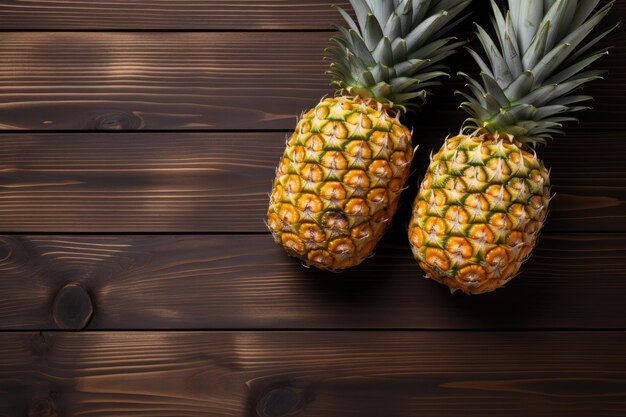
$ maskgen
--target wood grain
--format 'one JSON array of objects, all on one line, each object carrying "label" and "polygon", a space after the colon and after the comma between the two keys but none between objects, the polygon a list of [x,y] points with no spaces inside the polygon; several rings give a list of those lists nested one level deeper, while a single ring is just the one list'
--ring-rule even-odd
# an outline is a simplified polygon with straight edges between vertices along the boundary
[{"label": "wood grain", "polygon": [[[222,0],[152,0],[148,3],[141,0],[103,0],[96,2],[85,0],[66,0],[62,2],[54,0],[13,0],[0,3],[0,28],[7,30],[234,30],[238,29],[267,30],[327,30],[333,23],[343,23],[338,13],[329,5],[338,4],[349,10],[348,1],[329,2],[326,0],[266,0],[262,2],[250,0],[232,0],[227,2]],[[474,13],[472,19],[479,19],[488,13],[489,3],[484,1],[475,1],[471,8]],[[617,21],[626,15],[626,2],[619,0],[612,11]]]},{"label": "wood grain", "polygon": [[[0,417],[242,416],[249,417],[528,417],[620,417],[626,415],[626,302],[626,216],[626,146],[620,135],[626,127],[626,50],[618,47],[595,67],[610,69],[606,81],[594,83],[584,92],[596,97],[595,111],[582,114],[580,127],[568,126],[569,135],[538,151],[552,170],[556,193],[546,231],[522,275],[498,292],[480,298],[449,294],[446,288],[424,279],[410,253],[404,230],[413,195],[430,151],[465,118],[452,92],[464,83],[455,76],[438,89],[423,112],[408,118],[421,145],[400,213],[374,256],[358,268],[336,275],[304,268],[273,244],[262,223],[273,171],[297,114],[332,92],[322,59],[332,25],[340,19],[327,0],[98,0],[12,0],[0,2],[0,227],[0,240]],[[473,30],[472,21],[486,23],[488,2],[474,2],[475,15],[455,33],[462,39]],[[449,61],[453,71],[477,73],[466,52]],[[626,1],[618,0],[610,20],[626,18]],[[617,31],[603,45],[622,45],[624,31]],[[91,133],[96,130],[161,132]]]},{"label": "wood grain", "polygon": [[[323,61],[324,50],[329,44],[329,33],[172,33],[126,33],[4,32],[0,49],[0,128],[18,130],[132,130],[282,129],[293,129],[296,115],[316,104],[321,96],[332,93],[326,72],[328,64]],[[581,119],[585,128],[600,130],[626,128],[626,102],[624,98],[626,49],[618,48],[598,66],[611,70],[609,80],[594,83],[584,91],[595,96],[595,111],[582,114]],[[457,108],[461,98],[452,95],[465,82],[455,75],[444,87],[434,89],[437,95],[413,123],[419,129],[437,127],[456,131],[466,116]],[[476,70],[465,52],[449,62],[453,69],[475,74]],[[618,41],[617,34],[605,44]]]},{"label": "wood grain", "polygon": [[0,333],[0,415],[7,417],[30,415],[85,417],[128,416],[213,417],[281,417],[296,416],[319,417],[413,417],[501,416],[526,417],[619,417],[626,412],[626,365],[622,347],[626,341],[624,332],[497,332],[378,332],[156,332],[34,333]]},{"label": "wood grain", "polygon": [[[0,136],[0,232],[267,232],[264,222],[274,170],[284,147],[285,133],[168,133],[56,134],[4,134]],[[601,136],[591,132],[579,131],[540,151],[552,171],[555,196],[547,226],[550,231],[626,231],[626,171],[622,162],[626,159],[626,149],[619,132],[608,132]],[[409,190],[405,194],[396,222],[404,227],[417,187],[417,181],[426,168],[429,153],[443,141],[444,131],[415,133],[415,142],[420,145]]]},{"label": "wood grain", "polygon": [[[304,268],[275,245],[269,235],[165,236],[71,236],[57,235],[35,236],[1,236],[0,248],[0,329],[58,329],[53,306],[60,290],[69,284],[81,286],[93,302],[93,314],[87,329],[153,329],[174,328],[193,329],[381,328],[442,329],[617,328],[626,328],[626,306],[623,300],[626,272],[626,234],[570,234],[562,235],[544,234],[532,258],[524,267],[524,272],[505,288],[486,296],[469,297],[459,294],[451,295],[446,288],[424,278],[412,257],[405,235],[386,235],[374,256],[359,267],[340,274],[331,274]],[[60,307],[68,316],[82,316],[82,304]]]},{"label": "wood grain", "polygon": [[149,0],[106,0],[102,1],[68,0],[63,1],[49,0],[14,0],[0,2],[0,28],[7,30],[139,30],[191,30],[330,30],[333,23],[338,23],[342,19],[331,5],[336,4],[345,7],[350,7],[346,1],[330,2],[326,0],[265,0],[261,2],[252,0]]},{"label": "wood grain", "polygon": [[0,125],[6,129],[54,130],[59,129],[265,129],[287,128],[294,124],[296,114],[316,103],[322,95],[330,92],[329,80],[324,74],[327,65],[322,62],[323,45],[327,43],[328,33],[295,33],[287,36],[279,33],[46,33],[2,33],[0,75]]}]

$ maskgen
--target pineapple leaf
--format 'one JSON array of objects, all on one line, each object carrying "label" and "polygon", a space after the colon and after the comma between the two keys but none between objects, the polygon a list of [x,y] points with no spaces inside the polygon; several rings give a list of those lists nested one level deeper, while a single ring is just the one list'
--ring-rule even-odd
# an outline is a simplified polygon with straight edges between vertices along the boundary
[{"label": "pineapple leaf", "polygon": [[376,17],[382,26],[387,21],[390,16],[394,11],[394,1],[392,0],[383,1],[377,0],[365,0],[369,5],[372,12]]},{"label": "pineapple leaf", "polygon": [[350,29],[354,30],[356,32],[360,32],[360,30],[356,23],[353,19],[344,9],[339,6],[335,6],[335,7],[348,25]]},{"label": "pineapple leaf", "polygon": [[372,87],[371,88],[372,93],[373,91],[374,97],[390,97],[392,94],[392,86],[385,82],[379,82],[379,83]]},{"label": "pineapple leaf", "polygon": [[[530,45],[533,38],[539,29],[544,10],[543,0],[509,0],[510,15],[515,17],[512,21],[512,25],[519,36],[520,48],[524,53]],[[495,1],[492,5],[496,9]]]},{"label": "pineapple leaf", "polygon": [[[441,51],[444,48],[452,49],[453,50],[460,46],[466,42],[462,42],[450,44],[455,38],[448,37],[450,38],[444,38],[428,44],[419,49],[415,51],[410,54],[419,57],[429,57],[433,55],[433,53]],[[405,44],[407,42],[403,41]]]},{"label": "pineapple leaf", "polygon": [[348,30],[348,39],[350,47],[351,52],[359,58],[365,65],[370,66],[375,65],[376,61],[362,38],[358,36],[356,32]]},{"label": "pineapple leaf", "polygon": [[395,92],[403,92],[409,90],[414,90],[420,82],[420,80],[412,78],[406,77],[399,77],[394,79],[391,84]]},{"label": "pineapple leaf", "polygon": [[408,32],[412,26],[413,21],[412,16],[412,6],[413,0],[403,0],[403,3],[395,10],[398,15],[400,20],[401,26],[401,30],[402,34],[408,33]]},{"label": "pineapple leaf", "polygon": [[[598,34],[591,40],[587,42],[584,46],[580,47],[578,51],[571,55],[564,63],[564,65],[568,65],[576,61],[605,37],[620,26],[620,23],[616,23],[602,31]],[[605,48],[605,50],[609,48]]]},{"label": "pineapple leaf", "polygon": [[401,39],[402,35],[401,21],[397,13],[393,12],[385,25],[384,32],[383,31],[384,36],[393,39]]},{"label": "pineapple leaf", "polygon": [[577,74],[600,58],[609,52],[602,52],[593,55],[573,64],[572,66],[567,67],[562,71],[554,75],[545,81],[547,83],[561,83],[570,79]]},{"label": "pineapple leaf", "polygon": [[598,75],[591,75],[591,76],[584,78],[569,81],[561,84],[555,85],[553,89],[549,90],[548,94],[538,99],[537,104],[539,106],[545,105],[552,102],[553,100],[579,88],[582,85],[588,82],[602,78]]},{"label": "pineapple leaf", "polygon": [[[425,90],[416,91],[416,92],[407,93],[403,93],[395,94],[392,98],[392,102],[407,103],[417,98],[421,98],[422,102],[425,102],[427,94]],[[413,104],[413,106],[420,106],[417,104]]]},{"label": "pineapple leaf", "polygon": [[505,89],[505,94],[513,100],[514,100],[527,94],[532,90],[534,83],[534,77],[532,71],[526,70],[512,83]]},{"label": "pineapple leaf", "polygon": [[536,34],[529,46],[526,50],[523,56],[523,64],[525,69],[533,68],[542,57],[545,53],[548,35],[550,31],[551,25],[549,21],[542,24],[541,28]]},{"label": "pineapple leaf", "polygon": [[486,95],[486,93],[482,87],[478,87],[472,84],[468,85],[467,84],[467,88],[471,90],[475,97],[480,97],[480,99],[478,100],[473,100],[478,104],[480,104],[486,106],[486,103],[484,102],[484,98]]},{"label": "pineapple leaf", "polygon": [[372,85],[376,84],[376,80],[372,74],[369,70],[364,70],[361,75],[361,79],[363,80],[362,85]]},{"label": "pineapple leaf", "polygon": [[615,29],[615,25],[592,34],[609,12],[615,1],[610,1],[599,8],[600,0],[508,0],[508,9],[505,13],[491,0],[495,38],[490,37],[484,29],[477,25],[477,36],[484,50],[487,60],[473,50],[468,49],[481,71],[479,81],[463,74],[469,81],[466,87],[472,94],[462,94],[467,99],[461,106],[472,116],[467,122],[491,132],[506,133],[531,146],[543,142],[554,133],[561,133],[563,123],[577,120],[569,114],[587,109],[578,103],[590,100],[590,96],[574,94],[584,85],[600,78],[604,70],[589,70],[590,66],[607,54],[607,48],[590,53],[591,48]]},{"label": "pineapple leaf", "polygon": [[593,100],[593,97],[585,95],[572,95],[570,96],[562,97],[558,99],[553,100],[552,103],[554,105],[563,105],[568,106],[574,104],[583,102]]},{"label": "pineapple leaf", "polygon": [[484,111],[482,106],[474,102],[469,101],[469,96],[464,93],[459,94],[463,96],[468,99],[459,106],[467,111],[469,115],[473,117],[473,120],[480,119],[485,119],[487,115]]},{"label": "pineapple leaf", "polygon": [[426,41],[429,38],[442,27],[445,22],[448,12],[443,10],[436,15],[432,16],[424,21],[409,33],[406,37],[407,44],[412,46],[412,48],[416,48],[422,46]]},{"label": "pineapple leaf", "polygon": [[561,105],[550,105],[539,108],[535,109],[533,116],[537,120],[545,119],[556,114],[561,113],[567,112],[569,110],[567,106]]},{"label": "pineapple leaf", "polygon": [[505,60],[499,50],[485,30],[480,25],[476,25],[479,39],[486,53],[491,65],[493,75],[496,80],[504,84],[508,84],[512,82],[513,78],[506,64]]},{"label": "pineapple leaf", "polygon": [[[338,35],[332,39],[336,46],[327,50],[331,66],[329,73],[334,77],[334,84],[347,91],[388,103],[400,109],[404,108],[404,100],[410,98],[414,92],[416,97],[426,95],[424,88],[437,84],[435,78],[446,75],[445,68],[439,66],[441,61],[453,53],[464,43],[444,35],[461,20],[457,18],[472,0],[350,0],[356,18],[340,7],[335,7],[345,22],[345,26],[337,26]],[[407,80],[421,80],[416,82]]]},{"label": "pineapple leaf", "polygon": [[506,32],[506,23],[505,19],[500,10],[498,6],[496,5],[494,0],[491,0],[491,3],[494,15],[492,18],[492,24],[496,31],[500,44],[503,46]]},{"label": "pineapple leaf", "polygon": [[535,80],[535,85],[542,85],[546,78],[555,71],[572,49],[573,45],[566,43],[562,43],[542,58],[542,59],[532,70]]},{"label": "pineapple leaf", "polygon": [[469,84],[470,85],[465,85],[467,86],[471,85],[472,86],[479,90],[481,95],[485,93],[484,89],[483,89],[482,85],[465,73],[461,72],[458,72],[457,75],[461,76],[467,80]]},{"label": "pineapple leaf", "polygon": [[381,63],[387,66],[392,66],[394,61],[393,57],[392,46],[390,41],[388,37],[383,37],[374,51],[372,56],[376,62]]},{"label": "pineapple leaf", "polygon": [[[365,44],[369,51],[373,50],[379,43],[379,42],[383,36],[383,30],[380,25],[377,19],[373,14],[369,14],[367,17],[363,40]],[[352,33],[356,34],[356,31],[352,31]]]},{"label": "pineapple leaf", "polygon": [[508,115],[510,120],[509,124],[513,124],[519,120],[532,120],[533,118],[532,116],[535,110],[535,108],[531,105],[523,103],[514,105],[506,109],[501,110],[500,115]]},{"label": "pineapple leaf", "polygon": [[363,28],[366,26],[367,16],[372,13],[372,12],[368,4],[365,0],[349,0],[355,13],[360,27]]},{"label": "pineapple leaf", "polygon": [[437,78],[445,77],[449,77],[449,76],[446,72],[440,71],[431,71],[433,72],[426,73],[422,73],[418,75],[418,80],[423,83],[434,79]]},{"label": "pineapple leaf", "polygon": [[600,2],[600,0],[583,0],[580,1],[577,9],[571,21],[570,27],[578,27],[584,23],[596,8]]},{"label": "pineapple leaf", "polygon": [[393,62],[400,62],[408,60],[408,52],[406,42],[404,39],[399,38],[399,39],[394,40],[391,46],[393,58]]},{"label": "pineapple leaf", "polygon": [[479,66],[481,71],[482,72],[488,74],[489,74],[493,79],[494,75],[489,67],[480,56],[476,52],[469,48],[465,48],[470,54]]},{"label": "pineapple leaf", "polygon": [[398,76],[409,76],[416,73],[419,69],[429,64],[430,62],[429,60],[411,59],[400,63],[394,66],[394,70]]},{"label": "pineapple leaf", "polygon": [[[453,22],[452,23],[448,23],[441,29],[433,35],[432,34],[432,39],[435,39],[440,38],[445,35],[457,26],[468,18],[471,14],[466,14],[458,18]],[[464,45],[467,42],[463,42]]]},{"label": "pineapple leaf", "polygon": [[594,15],[586,22],[574,30],[567,36],[563,40],[564,43],[569,43],[576,47],[587,37],[606,15],[609,11],[611,7],[603,7],[599,12]]},{"label": "pineapple leaf", "polygon": [[[513,78],[518,77],[523,71],[523,66],[516,39],[507,33],[505,36],[503,47],[504,55],[505,60]],[[507,23],[510,27],[510,19],[508,19]],[[512,25],[511,28],[512,31]]]},{"label": "pineapple leaf", "polygon": [[566,32],[570,29],[569,24],[575,13],[578,0],[557,0],[549,10],[544,19],[552,21],[552,29],[549,34],[547,40],[546,47],[549,51],[554,48],[556,44],[564,38]]},{"label": "pineapple leaf", "polygon": [[[379,81],[377,82],[379,83],[375,85],[379,85],[384,82],[387,86],[386,82],[389,80],[389,67],[381,63],[380,63],[371,69],[371,72],[375,80]],[[379,97],[382,95],[379,93],[377,93],[377,97]]]},{"label": "pineapple leaf", "polygon": [[488,109],[500,109],[502,108],[502,104],[492,95],[488,92],[487,93],[483,95],[483,99]]},{"label": "pineapple leaf", "polygon": [[430,9],[431,0],[413,0],[413,16],[412,23],[411,27],[416,27],[419,23],[423,21],[427,14],[429,7]]},{"label": "pineapple leaf", "polygon": [[509,105],[509,100],[502,90],[500,86],[494,78],[489,75],[485,73],[481,73],[481,77],[483,81],[483,85],[485,86],[486,93],[492,96],[498,103],[500,107],[505,107]]},{"label": "pineapple leaf", "polygon": [[348,52],[347,56],[349,64],[350,72],[353,73],[360,73],[367,69],[367,68],[362,61],[358,59],[355,55],[350,52]]}]

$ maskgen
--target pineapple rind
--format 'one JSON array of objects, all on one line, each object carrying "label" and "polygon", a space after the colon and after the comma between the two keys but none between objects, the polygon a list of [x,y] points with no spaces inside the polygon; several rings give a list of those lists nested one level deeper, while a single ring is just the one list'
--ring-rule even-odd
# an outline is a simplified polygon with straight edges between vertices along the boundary
[{"label": "pineapple rind", "polygon": [[521,265],[533,249],[547,213],[550,197],[550,185],[549,174],[542,161],[518,143],[514,143],[507,137],[494,137],[490,135],[458,135],[447,140],[441,149],[432,159],[415,201],[409,229],[409,239],[414,255],[428,277],[446,285],[453,291],[460,290],[468,294],[478,294],[491,291],[502,286],[517,274]]},{"label": "pineapple rind", "polygon": [[396,210],[400,194],[409,175],[413,153],[410,130],[400,123],[396,114],[378,103],[347,97],[325,98],[300,119],[294,132],[289,139],[275,178],[268,213],[268,225],[276,242],[284,247],[289,254],[302,260],[306,264],[333,272],[357,265],[370,255],[383,234]]}]

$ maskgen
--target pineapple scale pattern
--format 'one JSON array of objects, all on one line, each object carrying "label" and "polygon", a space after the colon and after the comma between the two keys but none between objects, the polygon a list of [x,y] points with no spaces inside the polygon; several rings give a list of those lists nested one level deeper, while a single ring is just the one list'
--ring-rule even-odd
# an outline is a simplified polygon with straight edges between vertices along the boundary
[{"label": "pineapple scale pattern", "polygon": [[439,152],[433,157],[414,204],[409,233],[409,238],[414,255],[429,277],[447,285],[454,291],[459,289],[470,294],[487,292],[499,287],[514,277],[534,246],[547,213],[550,196],[549,174],[541,161],[534,155],[505,138],[460,135],[448,139]]},{"label": "pineapple scale pattern", "polygon": [[344,97],[325,99],[303,116],[289,140],[276,174],[268,214],[268,225],[276,242],[286,248],[288,252],[308,265],[314,265],[329,270],[341,270],[358,264],[371,254],[396,210],[400,194],[408,177],[412,158],[411,132],[389,113],[388,109],[379,103]]}]

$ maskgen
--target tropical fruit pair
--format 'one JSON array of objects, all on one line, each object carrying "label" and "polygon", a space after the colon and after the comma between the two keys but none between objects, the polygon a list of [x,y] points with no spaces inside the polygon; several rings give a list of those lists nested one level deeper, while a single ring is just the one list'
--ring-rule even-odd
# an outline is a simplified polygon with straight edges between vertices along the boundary
[{"label": "tropical fruit pair", "polygon": [[[579,104],[592,98],[575,92],[584,84],[600,77],[601,71],[587,71],[587,67],[607,52],[590,50],[614,28],[593,32],[612,6],[612,2],[598,8],[600,0],[509,0],[506,14],[492,1],[495,41],[478,25],[478,37],[488,59],[469,49],[481,72],[479,80],[461,73],[468,81],[463,108],[471,115],[458,135],[447,138],[441,150],[433,155],[415,201],[408,233],[413,253],[427,276],[454,289],[473,294],[496,290],[514,277],[535,245],[547,213],[550,196],[549,173],[532,149],[561,130],[563,121],[576,120],[563,114],[585,109]],[[437,79],[448,74],[441,62],[463,44],[446,34],[463,19],[462,14],[472,0],[351,0],[356,22],[346,11],[338,8],[348,27],[340,27],[330,50],[331,72],[338,90],[334,98],[326,98],[300,118],[277,169],[268,214],[268,225],[276,242],[306,264],[335,272],[359,264],[370,255],[397,210],[398,200],[408,177],[413,154],[412,132],[399,119],[410,108],[423,103],[429,87],[439,83]]]}]

